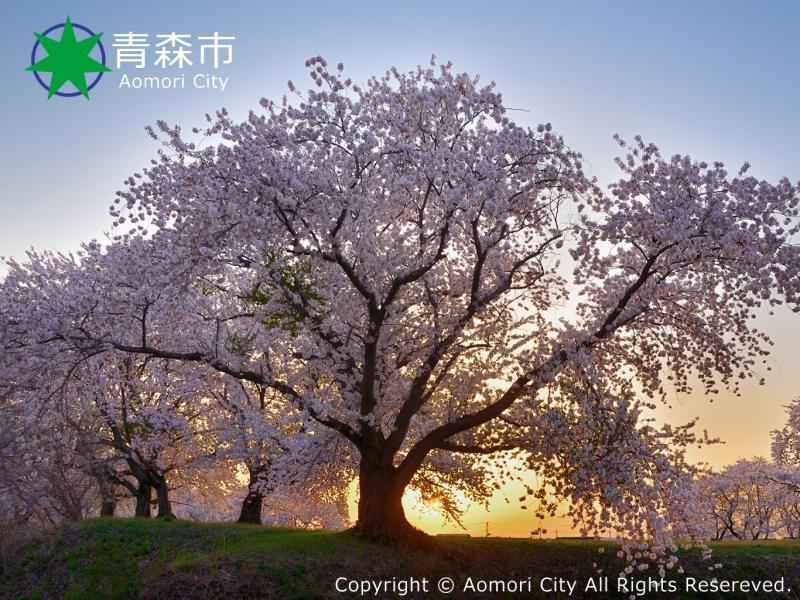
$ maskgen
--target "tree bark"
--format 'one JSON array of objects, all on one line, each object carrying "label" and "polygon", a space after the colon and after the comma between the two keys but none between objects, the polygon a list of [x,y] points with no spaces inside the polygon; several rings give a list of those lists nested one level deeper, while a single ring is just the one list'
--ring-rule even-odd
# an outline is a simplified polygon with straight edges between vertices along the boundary
[{"label": "tree bark", "polygon": [[390,463],[377,464],[369,459],[362,458],[359,475],[359,492],[358,515],[355,531],[361,536],[372,540],[402,545],[421,546],[431,546],[431,538],[421,531],[415,528],[407,521],[402,504],[402,499],[407,483]]},{"label": "tree bark", "polygon": [[165,477],[159,474],[153,479],[156,479],[156,483],[155,487],[157,496],[157,506],[158,510],[157,515],[159,517],[174,517],[171,508],[171,503],[169,499],[169,491],[167,482]]},{"label": "tree bark", "polygon": [[100,511],[100,517],[114,517],[116,503],[114,499],[102,500]]},{"label": "tree bark", "polygon": [[114,516],[116,505],[116,497],[117,485],[105,478],[98,478],[101,498],[100,517],[110,517]]},{"label": "tree bark", "polygon": [[263,494],[260,487],[261,481],[258,476],[263,473],[263,469],[257,467],[253,469],[248,466],[249,475],[248,492],[243,501],[238,523],[261,524],[262,509],[263,503]]},{"label": "tree bark", "polygon": [[152,514],[151,504],[152,486],[147,482],[140,482],[137,489],[136,500],[135,517],[149,518]]}]

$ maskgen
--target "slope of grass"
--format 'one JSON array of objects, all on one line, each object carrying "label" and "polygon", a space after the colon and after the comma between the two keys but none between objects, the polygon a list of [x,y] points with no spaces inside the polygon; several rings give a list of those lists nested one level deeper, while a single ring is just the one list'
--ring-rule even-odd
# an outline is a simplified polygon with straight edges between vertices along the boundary
[{"label": "slope of grass", "polygon": [[[389,580],[428,577],[431,593],[377,594],[370,592],[361,597],[408,598],[501,598],[499,593],[467,594],[460,590],[466,579],[532,580],[533,593],[517,593],[508,597],[567,598],[567,593],[540,593],[538,583],[541,577],[561,577],[579,583],[571,597],[611,597],[615,594],[592,594],[583,592],[584,581],[596,574],[592,562],[611,576],[611,587],[621,566],[614,544],[602,542],[440,538],[441,550],[434,554],[403,551],[362,541],[347,533],[315,532],[236,525],[163,520],[95,519],[43,534],[27,541],[3,546],[0,598],[130,599],[135,598],[255,598],[296,599],[360,597],[335,591],[336,578]],[[716,543],[714,561],[726,565],[713,575],[722,579],[774,580],[784,576],[788,586],[800,591],[800,541],[767,541]],[[701,561],[697,552],[688,552],[682,559],[688,575],[709,579],[708,564]],[[436,581],[445,576],[453,578],[458,589],[448,596],[436,593]],[[702,597],[757,597],[751,593],[707,595]],[[698,597],[686,592],[663,597]],[[791,591],[783,597],[797,598],[797,592]]]}]

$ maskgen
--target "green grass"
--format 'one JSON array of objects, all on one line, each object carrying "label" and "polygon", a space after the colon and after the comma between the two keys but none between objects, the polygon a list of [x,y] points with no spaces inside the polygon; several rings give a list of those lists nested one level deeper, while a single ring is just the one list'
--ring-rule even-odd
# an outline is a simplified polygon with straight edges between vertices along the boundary
[{"label": "green grass", "polygon": [[[336,577],[379,579],[426,577],[434,582],[447,575],[460,585],[468,577],[488,579],[525,579],[532,576],[535,589],[541,576],[560,577],[578,581],[578,591],[572,597],[592,597],[581,590],[585,580],[595,574],[591,563],[595,561],[613,580],[621,567],[614,544],[604,542],[439,538],[441,549],[434,554],[400,550],[359,540],[350,533],[316,532],[225,524],[211,524],[169,520],[95,519],[36,536],[32,540],[3,545],[0,578],[0,598],[130,599],[135,598],[258,598],[297,599],[358,597],[334,591]],[[800,590],[800,541],[766,541],[762,542],[726,542],[714,544],[714,561],[725,565],[715,576],[727,579],[787,579],[787,586]],[[708,566],[694,551],[682,557],[688,575],[709,578]],[[432,593],[405,597],[496,598],[497,594],[479,596],[460,593],[443,596]],[[561,598],[566,594],[515,594],[516,598],[540,597]],[[708,598],[756,597],[752,594],[722,594]],[[670,598],[695,597],[689,594],[671,594]],[[384,594],[377,597],[396,598],[398,594]],[[784,597],[797,598],[794,590]]]}]

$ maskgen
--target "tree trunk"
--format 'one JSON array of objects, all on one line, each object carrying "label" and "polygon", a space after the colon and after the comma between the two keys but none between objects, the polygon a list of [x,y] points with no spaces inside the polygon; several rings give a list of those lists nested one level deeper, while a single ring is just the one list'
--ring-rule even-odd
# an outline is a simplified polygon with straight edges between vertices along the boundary
[{"label": "tree trunk", "polygon": [[261,481],[258,476],[263,472],[260,468],[252,469],[248,466],[249,475],[248,492],[242,503],[241,511],[238,520],[239,523],[261,524],[263,497],[260,487]]},{"label": "tree trunk", "polygon": [[152,514],[151,505],[152,486],[146,482],[140,482],[137,489],[136,500],[135,517],[149,518]]},{"label": "tree trunk", "polygon": [[169,492],[168,485],[164,476],[158,474],[156,488],[158,510],[157,515],[159,517],[174,517],[171,508],[171,504],[169,498]]},{"label": "tree trunk", "polygon": [[100,511],[100,517],[113,517],[115,512],[115,507],[116,503],[114,499],[108,499],[102,501]]},{"label": "tree trunk", "polygon": [[243,500],[240,515],[237,522],[242,523],[257,524],[261,524],[261,520],[263,496],[257,492],[249,492]]},{"label": "tree trunk", "polygon": [[407,521],[402,504],[402,499],[406,484],[397,474],[396,468],[385,464],[377,466],[371,461],[362,458],[359,475],[359,492],[358,519],[354,530],[360,535],[376,541],[395,543],[400,545],[427,546],[431,545],[431,539],[421,531],[415,528]]},{"label": "tree trunk", "polygon": [[114,516],[116,505],[116,484],[111,482],[104,478],[99,478],[99,483],[101,499],[100,517],[110,517]]}]

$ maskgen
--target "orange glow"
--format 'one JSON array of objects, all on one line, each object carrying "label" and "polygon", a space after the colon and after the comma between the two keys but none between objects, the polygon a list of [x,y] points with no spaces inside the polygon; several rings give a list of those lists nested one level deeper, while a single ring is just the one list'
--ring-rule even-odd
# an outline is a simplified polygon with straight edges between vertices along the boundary
[{"label": "orange glow", "polygon": [[[760,387],[755,380],[742,384],[742,396],[737,397],[723,391],[710,400],[699,391],[687,396],[675,396],[670,406],[660,406],[655,413],[659,421],[680,424],[699,416],[698,432],[707,429],[711,437],[719,437],[726,443],[688,451],[690,460],[709,463],[713,468],[721,468],[741,458],[770,455],[770,431],[783,426],[785,419],[784,405],[800,392],[800,372],[796,367],[800,353],[796,342],[800,339],[800,318],[787,309],[775,311],[775,317],[759,318],[759,325],[775,342],[769,362],[771,371],[758,374],[766,377],[766,384]],[[467,509],[462,517],[463,529],[436,511],[436,504],[424,504],[411,492],[407,493],[403,502],[407,518],[412,524],[432,535],[443,533],[468,533],[474,537],[484,537],[488,520],[490,535],[500,537],[527,537],[540,526],[548,531],[542,537],[577,535],[567,514],[568,506],[561,507],[558,517],[546,519],[540,524],[530,505],[527,510],[521,509],[517,499],[526,493],[520,483],[509,483],[493,495],[486,508],[467,501]],[[355,521],[357,502],[357,487],[354,483],[351,489],[351,516]],[[528,474],[524,479],[535,488],[534,474]]]}]

